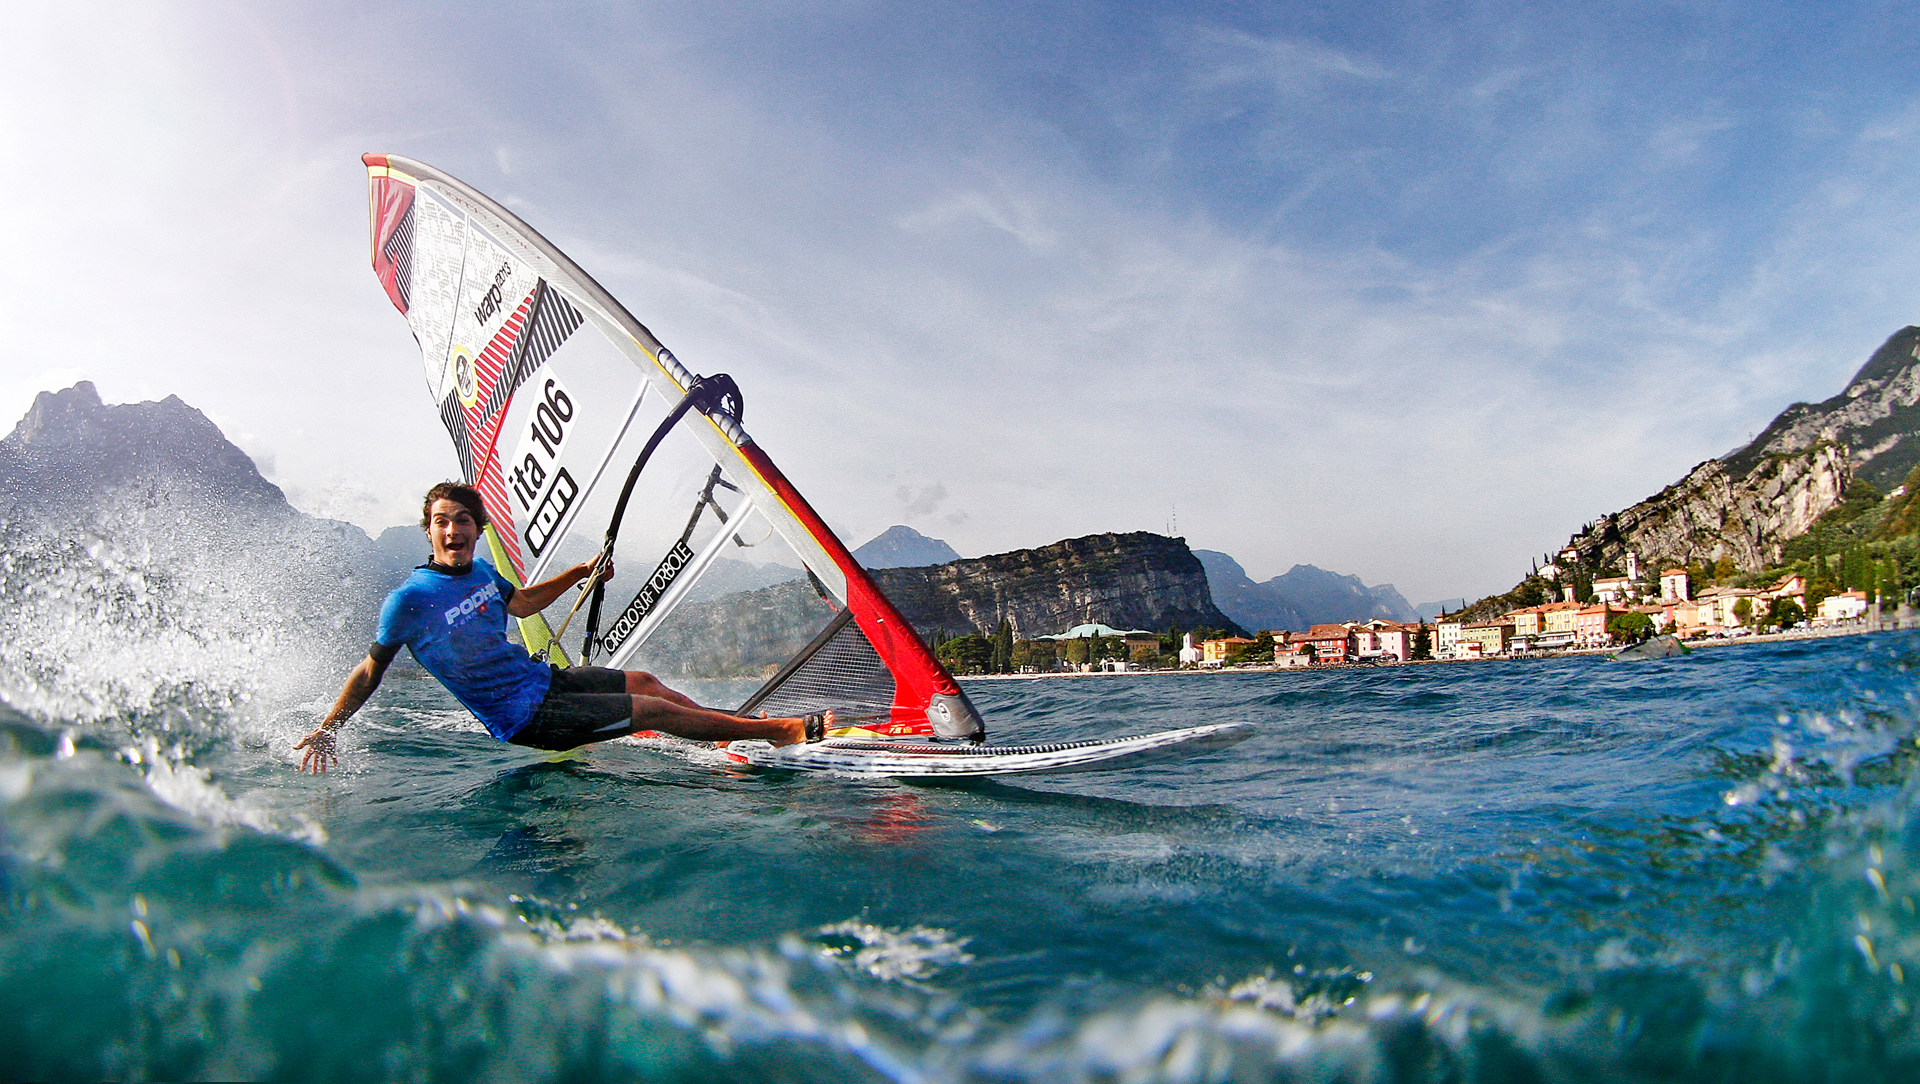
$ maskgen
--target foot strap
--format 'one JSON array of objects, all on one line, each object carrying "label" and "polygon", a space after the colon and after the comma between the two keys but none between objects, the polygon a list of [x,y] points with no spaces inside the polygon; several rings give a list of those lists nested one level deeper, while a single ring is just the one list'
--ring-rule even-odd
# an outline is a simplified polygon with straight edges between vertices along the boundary
[{"label": "foot strap", "polygon": [[827,715],[823,714],[809,714],[804,717],[805,741],[811,743],[824,740]]}]

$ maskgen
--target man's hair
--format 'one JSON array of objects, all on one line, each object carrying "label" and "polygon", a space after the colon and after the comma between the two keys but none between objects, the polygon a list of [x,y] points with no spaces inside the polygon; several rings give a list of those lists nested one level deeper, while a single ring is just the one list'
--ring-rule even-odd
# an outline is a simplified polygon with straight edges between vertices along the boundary
[{"label": "man's hair", "polygon": [[428,491],[423,502],[421,526],[424,531],[431,527],[431,507],[438,500],[450,500],[460,504],[468,510],[478,526],[484,528],[489,522],[479,493],[472,487],[459,482],[447,481],[436,485]]}]

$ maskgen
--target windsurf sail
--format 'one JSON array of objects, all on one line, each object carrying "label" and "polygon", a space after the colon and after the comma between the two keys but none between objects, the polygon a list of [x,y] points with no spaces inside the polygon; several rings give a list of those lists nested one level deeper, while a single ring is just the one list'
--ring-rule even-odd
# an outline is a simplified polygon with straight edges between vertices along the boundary
[{"label": "windsurf sail", "polygon": [[491,522],[486,535],[497,568],[515,584],[534,583],[607,549],[617,575],[563,644],[538,617],[520,623],[528,650],[625,669],[645,668],[668,680],[731,683],[740,693],[737,712],[783,716],[832,709],[853,735],[980,741],[985,726],[957,683],[827,525],[744,429],[745,396],[725,375],[695,376],[613,297],[549,241],[493,200],[432,166],[396,155],[367,154],[373,271],[420,346],[429,393],[451,438],[464,478],[481,492]]}]

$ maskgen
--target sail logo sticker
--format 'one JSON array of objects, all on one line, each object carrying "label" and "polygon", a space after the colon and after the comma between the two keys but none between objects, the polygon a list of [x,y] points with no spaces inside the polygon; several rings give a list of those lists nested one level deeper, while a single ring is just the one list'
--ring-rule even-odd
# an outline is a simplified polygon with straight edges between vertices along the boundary
[{"label": "sail logo sticker", "polygon": [[478,399],[477,377],[472,353],[462,346],[454,346],[452,354],[452,369],[456,392],[463,403],[468,407],[476,406]]},{"label": "sail logo sticker", "polygon": [[496,273],[490,286],[481,296],[473,314],[476,322],[484,327],[492,316],[498,312],[504,298],[504,286],[511,273],[511,265],[504,261]]},{"label": "sail logo sticker", "polygon": [[576,413],[574,401],[556,377],[548,376],[541,385],[540,397],[526,421],[522,436],[504,471],[507,485],[527,524],[521,536],[536,557],[548,546],[581,492],[576,480],[560,463]]},{"label": "sail logo sticker", "polygon": [[531,551],[536,555],[540,554],[549,542],[578,493],[578,485],[563,466],[556,471],[553,484],[534,513],[523,535]]},{"label": "sail logo sticker", "polygon": [[652,609],[695,556],[684,538],[680,539],[666,555],[635,597],[618,617],[601,641],[603,648],[610,652],[626,639]]}]

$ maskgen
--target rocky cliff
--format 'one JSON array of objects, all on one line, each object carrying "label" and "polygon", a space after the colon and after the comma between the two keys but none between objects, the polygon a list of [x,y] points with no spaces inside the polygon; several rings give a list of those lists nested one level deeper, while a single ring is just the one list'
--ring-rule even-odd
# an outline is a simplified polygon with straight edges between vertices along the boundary
[{"label": "rocky cliff", "polygon": [[1140,532],[1091,535],[1038,548],[951,562],[940,566],[872,570],[884,592],[924,636],[941,629],[950,633],[991,632],[1005,616],[1016,637],[1024,639],[1061,632],[1079,623],[1098,622],[1125,629],[1162,629],[1171,624],[1227,629],[1235,623],[1213,603],[1204,567],[1182,540]]},{"label": "rocky cliff", "polygon": [[1711,564],[1726,556],[1741,569],[1757,569],[1781,561],[1784,543],[1806,532],[1823,513],[1838,504],[1853,475],[1846,446],[1822,443],[1802,451],[1769,455],[1753,463],[1745,473],[1736,473],[1722,460],[1709,460],[1695,467],[1684,479],[1621,512],[1608,515],[1570,539],[1569,545],[1579,550],[1585,563],[1593,567],[1622,569],[1629,551],[1644,564],[1683,564],[1697,559]]},{"label": "rocky cliff", "polygon": [[[1019,639],[1053,633],[1093,620],[1122,628],[1164,629],[1168,624],[1230,629],[1234,622],[1212,604],[1203,567],[1181,540],[1138,533],[1094,535],[1038,548],[932,566],[869,569],[883,591],[924,638],[942,630],[951,635],[992,631],[1004,615]],[[836,611],[802,578],[692,600],[678,608],[634,658],[634,667],[679,677],[763,677],[802,648]]]},{"label": "rocky cliff", "polygon": [[1603,517],[1569,539],[1588,565],[1620,569],[1629,551],[1646,563],[1714,562],[1724,557],[1749,570],[1780,562],[1786,542],[1807,532],[1821,515],[1837,505],[1856,477],[1886,491],[1897,487],[1920,460],[1920,327],[1908,326],[1896,333],[1867,360],[1841,393],[1819,404],[1796,403],[1784,410],[1750,444],[1695,467],[1685,478],[1626,510]]},{"label": "rocky cliff", "polygon": [[1867,481],[1883,491],[1891,491],[1920,460],[1920,363],[1914,352],[1920,345],[1920,327],[1909,326],[1895,333],[1866,362],[1841,393],[1819,404],[1795,403],[1780,413],[1756,439],[1746,446],[1720,458],[1729,476],[1737,480],[1760,468],[1770,457],[1802,454],[1824,444],[1845,446],[1851,475]]}]

